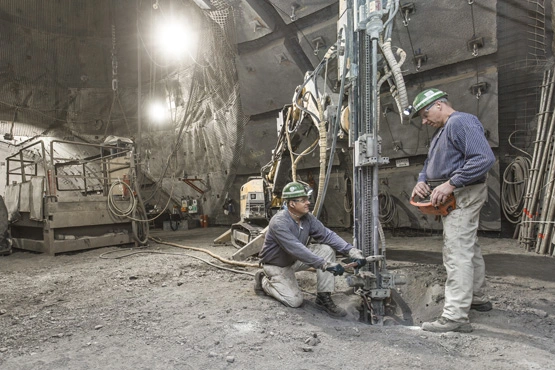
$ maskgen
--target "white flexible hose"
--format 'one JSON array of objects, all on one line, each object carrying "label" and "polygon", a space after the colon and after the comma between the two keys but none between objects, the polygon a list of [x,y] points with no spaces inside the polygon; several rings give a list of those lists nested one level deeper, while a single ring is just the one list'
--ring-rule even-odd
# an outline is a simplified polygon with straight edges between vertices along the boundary
[{"label": "white flexible hose", "polygon": [[[391,40],[389,39],[384,42],[380,43],[380,47],[391,69],[395,82],[397,89],[398,95],[395,97],[398,104],[402,108],[399,113],[401,116],[401,120],[403,123],[402,116],[402,110],[409,105],[408,101],[408,97],[404,80],[400,67],[402,63],[400,64],[396,59],[392,51],[391,46]],[[400,54],[402,61],[404,62],[403,54]]]},{"label": "white flexible hose", "polygon": [[[134,211],[137,205],[136,199],[133,195],[133,191],[129,184],[125,182],[120,180],[116,180],[111,186],[108,193],[108,209],[115,215],[119,217],[127,217],[131,215]],[[127,190],[130,195],[129,198],[129,205],[127,209],[122,209],[118,207],[114,200],[113,192],[115,188],[120,185]]]}]

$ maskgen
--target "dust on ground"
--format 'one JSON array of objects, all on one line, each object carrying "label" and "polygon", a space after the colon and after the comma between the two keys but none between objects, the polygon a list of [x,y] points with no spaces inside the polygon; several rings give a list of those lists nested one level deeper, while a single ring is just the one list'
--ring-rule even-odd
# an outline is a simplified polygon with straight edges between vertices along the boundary
[{"label": "dust on ground", "polygon": [[[447,369],[555,369],[555,259],[524,251],[511,239],[480,238],[486,262],[488,289],[495,309],[485,313],[471,311],[472,333],[428,333],[419,328],[421,322],[435,318],[441,313],[445,273],[442,265],[440,237],[387,237],[388,266],[391,271],[407,276],[408,284],[399,287],[399,295],[407,303],[413,325],[372,326],[358,321],[360,300],[345,283],[344,277],[338,277],[334,300],[349,311],[347,318],[333,318],[318,310],[314,304],[315,273],[307,272],[299,273],[300,285],[306,292],[302,308],[289,308],[270,298],[254,294],[252,276],[218,269],[200,260],[183,254],[196,256],[218,265],[222,264],[204,253],[185,250],[151,242],[148,248],[136,250],[113,247],[55,256],[50,256],[20,251],[0,259],[0,369],[370,369],[374,368],[409,369],[428,368]],[[183,245],[206,248],[228,259],[236,250],[233,246],[213,246],[213,239],[225,231],[224,227],[172,232],[155,232],[160,238]],[[254,269],[239,269],[252,274]]]}]

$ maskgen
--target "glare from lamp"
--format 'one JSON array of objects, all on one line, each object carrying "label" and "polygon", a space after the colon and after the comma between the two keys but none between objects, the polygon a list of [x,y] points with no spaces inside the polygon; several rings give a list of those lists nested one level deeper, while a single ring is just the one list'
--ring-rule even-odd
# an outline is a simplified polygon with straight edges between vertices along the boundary
[{"label": "glare from lamp", "polygon": [[161,102],[152,102],[149,107],[149,116],[152,121],[157,123],[161,123],[167,120],[169,116],[169,113],[167,107]]},{"label": "glare from lamp", "polygon": [[195,42],[193,33],[186,27],[184,22],[179,22],[174,20],[172,21],[164,22],[159,25],[157,36],[157,42],[162,53],[168,57],[175,59],[181,59],[186,53],[190,54]]}]

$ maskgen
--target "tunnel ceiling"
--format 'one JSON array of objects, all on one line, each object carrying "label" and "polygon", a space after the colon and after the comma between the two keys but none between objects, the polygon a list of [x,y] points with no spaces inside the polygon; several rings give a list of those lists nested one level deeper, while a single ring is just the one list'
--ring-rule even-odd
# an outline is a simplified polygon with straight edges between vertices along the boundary
[{"label": "tunnel ceiling", "polygon": [[[197,7],[207,11],[229,7],[233,13],[237,46],[237,69],[244,112],[250,116],[278,109],[290,100],[295,87],[301,82],[305,72],[313,69],[336,39],[336,21],[338,17],[338,2],[333,0],[271,1],[249,0],[191,0],[187,1],[153,0],[100,0],[96,1],[76,0],[42,1],[30,0],[14,1],[8,0],[0,3],[0,78],[5,82],[0,89],[0,119],[4,125],[12,121],[31,124],[46,131],[50,128],[62,126],[81,133],[100,134],[107,130],[106,117],[111,113],[118,124],[122,126],[124,120],[134,121],[136,117],[137,55],[137,8],[141,14],[139,18],[141,47],[145,50],[141,59],[143,84],[147,84],[152,62],[148,59],[153,55],[147,33],[151,25],[150,17],[169,8]],[[114,38],[116,46],[118,87],[125,109],[114,109],[111,96],[113,73]],[[164,64],[160,61],[156,61],[159,67]]]},{"label": "tunnel ceiling", "polygon": [[[75,0],[43,1],[31,0],[7,1],[0,3],[0,79],[5,80],[1,88],[0,120],[12,121],[17,107],[30,108],[19,110],[17,120],[47,128],[63,121],[96,127],[100,124],[93,118],[109,110],[112,102],[104,96],[88,117],[78,117],[78,111],[96,96],[112,87],[112,43],[116,38],[119,88],[128,90],[122,94],[130,105],[127,114],[134,117],[133,95],[137,82],[137,4],[141,14],[139,24],[144,33],[151,26],[148,16],[161,9],[188,6],[208,11],[227,6],[233,12],[237,52],[236,63],[244,114],[255,115],[276,110],[287,104],[305,72],[313,69],[336,39],[339,5],[337,0],[148,0],[97,1]],[[480,42],[479,57],[495,54],[497,50],[497,0],[476,1],[472,7],[465,1],[455,2],[448,0],[401,2],[403,10],[396,19],[392,37],[394,47],[400,46],[408,55],[403,71],[406,76],[447,66],[474,60],[470,44],[474,38]],[[526,48],[526,38],[514,38],[514,48]],[[143,84],[148,73],[148,55],[143,55]],[[145,33],[140,38],[147,54],[152,52]],[[525,28],[536,15],[529,13],[527,18],[517,21]],[[424,56],[420,66],[414,58],[414,54]],[[514,2],[514,8],[525,8],[523,2]],[[523,13],[533,9],[529,3]],[[407,21],[401,15],[406,8]],[[84,97],[79,92],[89,88]],[[45,118],[38,112],[49,112]]]},{"label": "tunnel ceiling", "polygon": [[[30,109],[19,109],[17,120],[46,128],[67,122],[72,128],[91,133],[101,131],[106,123],[99,122],[98,116],[106,117],[113,105],[110,95],[113,75],[113,40],[117,42],[117,77],[127,111],[114,113],[121,124],[124,118],[132,119],[136,116],[137,54],[137,5],[141,14],[139,18],[141,46],[145,49],[142,61],[143,84],[147,82],[152,63],[149,58],[153,52],[146,33],[152,25],[149,17],[159,11],[188,6],[209,11],[227,6],[233,13],[237,48],[236,65],[244,114],[251,116],[276,110],[289,103],[295,89],[302,81],[303,75],[314,68],[336,40],[339,3],[334,0],[192,0],[188,1],[152,0],[94,1],[64,0],[48,2],[24,0],[3,2],[0,6],[0,43],[0,77],[6,80],[1,89],[0,119],[7,123],[13,119],[18,106]],[[406,23],[400,13],[394,28],[393,45],[402,47],[408,56],[403,68],[405,76],[473,59],[468,42],[474,38],[481,39],[480,56],[492,54],[497,51],[496,0],[479,1],[471,8],[466,1],[435,0],[429,1],[400,2],[412,6]],[[426,60],[419,67],[412,54],[425,56]],[[328,86],[335,86],[333,73]],[[49,111],[45,118],[40,112]],[[88,111],[84,116],[79,111]]]},{"label": "tunnel ceiling", "polygon": [[295,87],[299,85],[305,72],[314,69],[328,48],[335,43],[337,30],[338,6],[337,1],[267,1],[244,0],[230,2],[234,7],[236,15],[238,50],[237,64],[243,107],[246,114],[255,115],[280,108],[290,100]]}]

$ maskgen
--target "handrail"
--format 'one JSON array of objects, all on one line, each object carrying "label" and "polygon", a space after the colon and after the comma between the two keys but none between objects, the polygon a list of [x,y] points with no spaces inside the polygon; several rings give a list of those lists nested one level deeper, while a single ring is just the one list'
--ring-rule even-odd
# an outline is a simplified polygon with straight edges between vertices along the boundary
[{"label": "handrail", "polygon": [[[49,153],[45,146],[44,140],[40,140],[22,148],[16,153],[6,158],[7,173],[6,182],[7,186],[13,182],[14,176],[18,176],[22,183],[29,181],[29,177],[42,176],[46,178],[46,196],[55,196],[58,191],[78,191],[86,194],[101,191],[105,197],[108,193],[108,188],[115,178],[111,176],[116,174],[117,180],[126,175],[119,172],[130,168],[129,158],[119,161],[114,159],[127,155],[132,151],[129,146],[121,147],[113,145],[82,143],[63,140],[54,140],[50,141]],[[25,158],[24,154],[32,148],[40,145],[38,155],[42,157],[40,161]],[[69,150],[63,146],[69,146],[89,153],[83,154],[79,151]],[[64,181],[67,186],[60,187],[60,180]],[[33,171],[28,170],[31,165],[35,166]],[[42,162],[42,171],[38,168],[40,162]],[[64,157],[65,151],[69,153]]]},{"label": "handrail", "polygon": [[[36,162],[28,160],[23,160],[23,152],[34,146],[40,145],[40,153],[42,154],[42,158],[46,157],[45,147],[44,142],[41,140],[34,143],[28,145],[22,148],[17,152],[10,156],[6,157],[7,176],[6,177],[6,185],[10,185],[10,175],[20,175],[23,183],[27,181],[26,177],[25,168],[26,167],[25,163],[29,164],[34,163],[35,167],[34,175],[29,176],[36,176],[38,168]],[[10,170],[10,162],[19,162],[20,166]],[[44,173],[46,174],[48,170],[47,168],[46,161],[43,161]],[[21,173],[11,172],[20,169]]]}]

